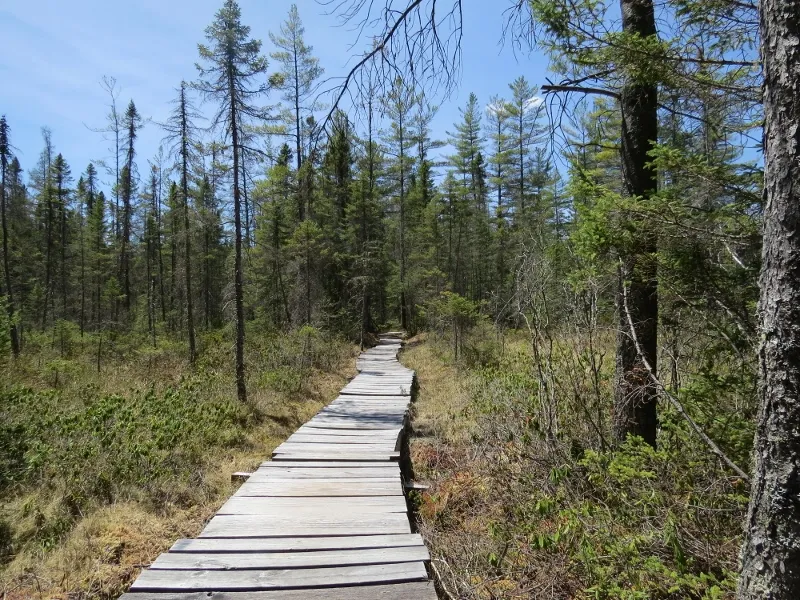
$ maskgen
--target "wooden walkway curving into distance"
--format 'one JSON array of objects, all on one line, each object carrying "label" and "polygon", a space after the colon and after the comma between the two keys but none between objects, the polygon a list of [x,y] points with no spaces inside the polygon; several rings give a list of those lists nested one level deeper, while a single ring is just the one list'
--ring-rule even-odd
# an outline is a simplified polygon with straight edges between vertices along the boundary
[{"label": "wooden walkway curving into distance", "polygon": [[273,452],[272,461],[264,462],[214,516],[196,539],[180,539],[141,574],[121,600],[437,600],[424,564],[430,557],[420,535],[411,532],[404,493],[400,461],[415,374],[397,361],[400,339],[396,334],[385,334],[378,345],[362,353],[356,362],[359,373],[341,392],[340,396],[295,432]]}]

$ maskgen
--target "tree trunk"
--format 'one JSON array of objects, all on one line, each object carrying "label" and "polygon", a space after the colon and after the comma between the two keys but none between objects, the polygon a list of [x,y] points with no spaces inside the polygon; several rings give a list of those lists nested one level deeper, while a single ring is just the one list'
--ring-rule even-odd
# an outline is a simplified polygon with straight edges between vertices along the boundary
[{"label": "tree trunk", "polygon": [[[646,368],[638,353],[629,326],[628,312],[645,359],[656,370],[658,309],[657,285],[655,264],[650,256],[656,249],[655,237],[648,232],[642,231],[632,247],[626,249],[620,259],[619,288],[617,296],[618,326],[614,399],[613,431],[616,441],[622,442],[630,435],[641,436],[651,447],[656,445],[657,418],[656,405],[657,395],[655,387],[651,385]],[[647,197],[656,191],[657,185],[656,172],[647,165],[649,159],[647,155],[657,137],[658,130],[657,107],[657,90],[654,84],[629,79],[622,87],[620,102],[622,115],[621,150],[623,181],[627,194],[633,197]],[[653,0],[620,0],[624,31],[644,38],[656,35]]]},{"label": "tree trunk", "polygon": [[47,179],[45,185],[47,186],[45,191],[46,201],[46,222],[45,226],[46,234],[45,275],[44,296],[44,303],[42,313],[41,328],[44,332],[47,323],[48,311],[50,299],[52,260],[52,233],[53,223],[51,190],[49,188],[49,179]]},{"label": "tree trunk", "polygon": [[188,144],[189,129],[185,93],[185,84],[181,84],[181,143],[182,175],[181,180],[183,200],[184,246],[185,257],[184,261],[187,310],[187,326],[189,341],[189,360],[192,365],[196,358],[196,345],[194,323],[193,306],[191,256],[191,238],[189,212],[188,166],[189,152]]},{"label": "tree trunk", "polygon": [[737,599],[742,600],[760,599],[785,600],[800,598],[800,437],[797,432],[800,421],[800,70],[800,0],[762,0],[760,22],[765,81],[764,91],[765,125],[764,133],[765,199],[760,302],[761,335],[760,358],[760,405],[755,445],[755,460],[751,497],[741,558],[742,566]]},{"label": "tree trunk", "polygon": [[129,249],[131,233],[131,223],[133,184],[132,163],[128,163],[124,172],[125,178],[122,197],[123,206],[122,225],[122,232],[120,252],[120,277],[123,288],[123,292],[125,297],[124,304],[126,311],[130,311],[131,303],[130,269],[129,258]]},{"label": "tree trunk", "polygon": [[[300,109],[300,89],[298,59],[298,54],[295,40],[293,53],[294,75],[294,100],[295,120],[296,154],[296,162],[298,177],[302,164],[302,147]],[[303,185],[298,186],[299,200],[298,198],[299,220],[301,223],[305,217],[305,202]]]},{"label": "tree trunk", "polygon": [[247,395],[245,377],[244,350],[245,328],[243,298],[242,247],[241,214],[239,182],[239,167],[238,126],[236,112],[235,84],[232,68],[230,66],[228,75],[230,98],[230,123],[232,139],[233,161],[234,224],[235,232],[235,262],[234,266],[235,276],[234,280],[236,321],[236,336],[235,351],[237,395],[239,400],[243,402],[247,402]]},{"label": "tree trunk", "polygon": [[61,248],[60,249],[60,271],[62,298],[62,318],[67,319],[68,304],[67,299],[68,293],[67,282],[66,259],[67,235],[67,214],[66,191],[62,189],[62,183],[59,178],[59,187],[58,194],[60,209]]},{"label": "tree trunk", "polygon": [[18,356],[20,351],[19,337],[15,320],[15,308],[10,269],[9,248],[8,241],[9,237],[7,224],[6,195],[6,181],[7,159],[5,153],[0,159],[2,162],[2,175],[0,181],[0,216],[2,223],[2,232],[3,266],[7,292],[7,310],[10,322],[10,328],[11,348],[14,356]]},{"label": "tree trunk", "polygon": [[400,285],[400,317],[401,327],[404,331],[408,330],[408,315],[406,295],[406,285],[405,278],[406,272],[405,223],[405,170],[404,145],[405,141],[404,132],[403,111],[400,109],[398,118],[399,150],[399,177],[400,195],[399,199],[400,259],[399,271]]}]

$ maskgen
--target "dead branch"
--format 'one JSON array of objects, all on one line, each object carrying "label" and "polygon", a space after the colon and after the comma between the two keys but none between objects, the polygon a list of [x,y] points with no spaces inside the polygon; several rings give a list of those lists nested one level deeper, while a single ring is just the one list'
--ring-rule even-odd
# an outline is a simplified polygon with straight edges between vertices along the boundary
[{"label": "dead branch", "polygon": [[719,447],[690,416],[682,404],[667,388],[656,375],[652,367],[642,351],[628,306],[628,299],[627,287],[624,280],[622,284],[623,298],[623,308],[629,326],[630,334],[640,359],[645,367],[652,382],[657,386],[672,405],[687,422],[699,438],[708,446],[711,451],[734,471],[740,478],[749,483],[749,476],[724,453]]}]

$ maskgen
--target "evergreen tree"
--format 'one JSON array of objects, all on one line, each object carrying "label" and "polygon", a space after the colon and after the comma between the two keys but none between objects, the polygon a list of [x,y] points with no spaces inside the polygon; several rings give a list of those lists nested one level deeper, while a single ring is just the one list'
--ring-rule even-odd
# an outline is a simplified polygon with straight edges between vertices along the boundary
[{"label": "evergreen tree", "polygon": [[189,362],[194,364],[196,357],[196,348],[193,304],[191,235],[190,222],[190,193],[189,188],[190,164],[192,160],[191,151],[195,145],[195,137],[196,129],[193,121],[199,117],[195,108],[187,96],[187,84],[183,81],[177,91],[178,95],[174,102],[175,107],[168,122],[164,126],[168,134],[168,140],[173,143],[172,152],[178,162],[180,173],[180,179],[183,225],[183,246],[184,280],[188,337],[189,343]]},{"label": "evergreen tree", "polygon": [[142,120],[133,101],[131,99],[121,122],[125,133],[125,161],[120,174],[120,197],[122,205],[120,245],[119,252],[119,279],[122,285],[126,311],[130,310],[132,299],[132,293],[130,272],[131,268],[131,241],[134,195],[136,191],[135,154],[135,141],[142,124]]},{"label": "evergreen tree", "polygon": [[214,125],[224,125],[226,133],[230,135],[233,164],[234,246],[234,278],[236,313],[236,370],[237,392],[239,400],[246,401],[247,397],[245,377],[244,350],[245,331],[243,297],[242,232],[240,176],[240,165],[242,128],[247,118],[264,117],[264,111],[253,104],[254,99],[268,91],[266,84],[252,84],[253,80],[266,72],[267,60],[260,55],[261,41],[249,38],[250,28],[241,24],[241,12],[235,0],[226,0],[223,7],[218,12],[213,23],[205,30],[209,46],[199,45],[200,56],[207,66],[198,66],[201,79],[195,86],[205,97],[218,101],[219,108],[213,120]]},{"label": "evergreen tree", "polygon": [[513,170],[512,154],[513,154],[512,140],[509,128],[511,113],[506,102],[495,95],[486,108],[489,119],[488,127],[491,150],[487,163],[491,174],[488,181],[490,188],[494,188],[495,204],[493,217],[495,234],[495,277],[497,297],[500,305],[505,302],[508,290],[510,270],[508,254],[509,246],[508,218],[511,193],[510,177]]},{"label": "evergreen tree", "polygon": [[10,149],[9,135],[10,129],[4,114],[0,118],[0,223],[2,227],[2,238],[3,266],[6,300],[5,304],[10,325],[10,335],[12,352],[16,357],[20,352],[19,336],[16,321],[16,314],[14,294],[10,264],[10,249],[7,201],[7,173],[9,169],[9,161],[13,159]]},{"label": "evergreen tree", "polygon": [[533,148],[540,140],[543,130],[539,122],[542,112],[542,102],[536,95],[537,91],[524,77],[518,77],[510,86],[513,98],[505,105],[509,118],[509,134],[514,148],[510,153],[513,174],[510,178],[510,185],[514,200],[514,220],[516,225],[525,226],[527,211],[530,206],[532,193],[530,187],[531,153]]},{"label": "evergreen tree", "polygon": [[[316,82],[324,72],[317,58],[312,55],[313,48],[305,43],[304,36],[305,32],[296,5],[292,3],[287,20],[280,26],[280,35],[270,33],[270,40],[279,49],[269,55],[280,65],[280,71],[272,76],[271,80],[283,93],[283,98],[290,106],[289,113],[283,116],[292,133],[295,143],[296,169],[300,171],[305,156],[304,137],[304,114],[309,114],[314,108],[313,104],[308,104]],[[304,218],[308,199],[301,195],[307,190],[301,186],[298,190],[298,217],[301,222]]]},{"label": "evergreen tree", "polygon": [[276,159],[275,165],[269,169],[267,179],[258,186],[254,192],[254,196],[262,207],[257,230],[257,246],[263,261],[261,276],[263,288],[259,295],[263,298],[273,323],[278,326],[291,324],[292,320],[289,302],[289,284],[286,271],[286,247],[291,230],[296,173],[291,168],[292,153],[287,143],[283,144]]},{"label": "evergreen tree", "polygon": [[60,152],[53,162],[52,168],[53,174],[54,198],[53,198],[55,217],[58,221],[58,229],[53,236],[59,247],[59,275],[62,304],[61,319],[69,318],[68,309],[68,280],[67,251],[69,243],[69,230],[68,226],[70,203],[72,190],[69,186],[72,181],[71,170]]},{"label": "evergreen tree", "polygon": [[407,298],[406,276],[407,266],[407,194],[409,190],[409,181],[413,165],[413,155],[414,139],[412,132],[413,110],[418,101],[413,89],[409,88],[400,78],[396,78],[389,93],[384,99],[385,111],[390,120],[391,130],[385,141],[387,153],[392,159],[387,169],[387,174],[392,186],[392,192],[396,199],[397,229],[398,243],[397,248],[399,312],[401,328],[407,329],[409,325],[410,309]]}]

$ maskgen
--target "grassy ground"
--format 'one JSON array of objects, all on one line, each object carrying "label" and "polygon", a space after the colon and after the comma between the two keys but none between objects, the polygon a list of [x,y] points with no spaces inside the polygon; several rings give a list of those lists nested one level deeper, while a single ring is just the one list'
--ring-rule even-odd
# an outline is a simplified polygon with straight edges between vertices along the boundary
[{"label": "grassy ground", "polygon": [[[448,343],[422,337],[411,341],[401,359],[418,373],[420,386],[411,449],[416,478],[431,487],[418,498],[418,525],[431,549],[435,570],[449,597],[476,599],[578,598],[640,600],[716,599],[733,597],[740,529],[747,500],[747,485],[723,469],[687,432],[683,423],[664,406],[658,452],[635,441],[613,451],[588,437],[584,414],[574,402],[588,394],[603,407],[603,419],[609,415],[611,360],[595,380],[602,382],[595,395],[579,385],[569,385],[574,395],[558,392],[558,433],[547,443],[543,434],[543,410],[527,339],[512,336],[496,344],[490,361],[454,364]],[[575,375],[566,361],[555,365],[556,380],[565,382]],[[613,345],[603,350],[613,357]],[[491,345],[483,335],[484,350]]]},{"label": "grassy ground", "polygon": [[[139,571],[180,537],[195,536],[233,490],[230,473],[253,470],[292,431],[334,397],[354,371],[355,347],[341,340],[309,328],[286,335],[266,335],[254,330],[248,335],[249,405],[237,403],[232,377],[232,344],[221,331],[205,334],[201,341],[202,355],[194,369],[185,362],[185,345],[161,339],[154,348],[147,340],[121,337],[100,342],[99,337],[70,335],[67,343],[51,335],[32,338],[22,359],[2,366],[0,395],[0,598],[14,600],[26,598],[49,599],[117,598],[135,578]],[[97,348],[102,364],[97,372]]]}]

